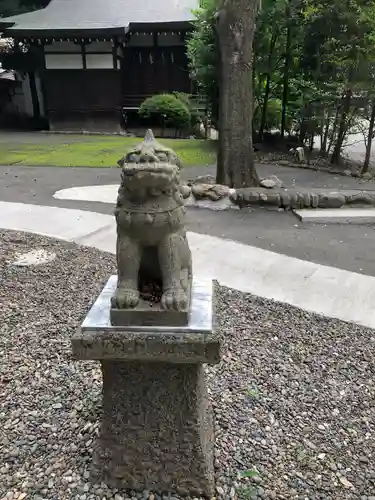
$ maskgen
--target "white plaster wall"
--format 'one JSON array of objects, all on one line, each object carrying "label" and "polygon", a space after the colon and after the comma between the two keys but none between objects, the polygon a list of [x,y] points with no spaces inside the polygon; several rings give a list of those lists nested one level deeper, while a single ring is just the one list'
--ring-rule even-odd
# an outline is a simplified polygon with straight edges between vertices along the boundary
[{"label": "white plaster wall", "polygon": [[87,69],[113,69],[113,55],[111,54],[87,54],[86,57],[86,65]]},{"label": "white plaster wall", "polygon": [[46,69],[83,69],[83,63],[81,54],[45,54]]}]

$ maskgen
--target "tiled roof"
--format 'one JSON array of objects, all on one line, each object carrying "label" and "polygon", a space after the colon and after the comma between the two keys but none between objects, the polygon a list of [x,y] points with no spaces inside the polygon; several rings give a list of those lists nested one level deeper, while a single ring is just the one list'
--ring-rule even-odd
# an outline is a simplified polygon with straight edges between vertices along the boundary
[{"label": "tiled roof", "polygon": [[15,23],[7,32],[10,36],[15,31],[85,30],[94,30],[125,28],[132,23],[153,23],[186,22],[194,20],[192,9],[196,8],[199,0],[53,0],[46,8],[25,14],[0,19],[0,25],[4,23]]}]

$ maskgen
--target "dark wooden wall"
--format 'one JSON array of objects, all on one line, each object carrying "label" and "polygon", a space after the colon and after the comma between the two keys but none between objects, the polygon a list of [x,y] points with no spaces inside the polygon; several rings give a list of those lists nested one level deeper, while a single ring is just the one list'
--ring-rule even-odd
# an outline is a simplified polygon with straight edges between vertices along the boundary
[{"label": "dark wooden wall", "polygon": [[177,47],[127,47],[124,51],[124,58],[122,62],[122,100],[124,106],[138,106],[148,96],[159,93],[175,91],[190,93],[191,89],[186,51],[185,46]]},{"label": "dark wooden wall", "polygon": [[81,111],[84,110],[88,111],[97,109],[108,110],[121,107],[120,76],[119,72],[111,70],[94,70],[86,71],[78,69],[79,70],[49,70],[45,71],[43,77],[46,91],[47,109],[56,111],[75,110]]},{"label": "dark wooden wall", "polygon": [[120,130],[121,118],[121,105],[122,101],[121,90],[121,73],[113,70],[49,70],[44,72],[42,76],[45,94],[45,101],[47,113],[52,129],[73,130],[91,130],[115,132]]}]

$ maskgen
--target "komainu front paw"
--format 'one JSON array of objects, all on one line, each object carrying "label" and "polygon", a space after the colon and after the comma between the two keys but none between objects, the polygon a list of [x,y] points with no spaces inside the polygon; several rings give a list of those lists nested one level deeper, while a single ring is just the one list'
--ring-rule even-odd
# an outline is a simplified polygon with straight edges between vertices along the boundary
[{"label": "komainu front paw", "polygon": [[127,288],[118,288],[115,294],[111,300],[111,304],[113,308],[125,309],[134,308],[139,304],[140,296],[138,290]]},{"label": "komainu front paw", "polygon": [[162,296],[161,301],[161,309],[180,311],[186,309],[188,304],[186,292],[181,288],[177,288],[175,289],[170,289],[165,291]]}]

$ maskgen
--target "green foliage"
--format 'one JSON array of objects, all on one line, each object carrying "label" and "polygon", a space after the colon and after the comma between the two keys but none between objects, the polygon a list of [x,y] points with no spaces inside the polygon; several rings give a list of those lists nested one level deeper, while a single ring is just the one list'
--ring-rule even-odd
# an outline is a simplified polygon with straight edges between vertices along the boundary
[{"label": "green foliage", "polygon": [[[254,112],[253,123],[255,131],[264,131],[281,127],[282,103],[284,99],[287,130],[299,134],[301,143],[313,140],[315,135],[325,136],[326,150],[331,142],[331,153],[336,146],[341,151],[347,135],[356,126],[364,111],[373,100],[375,93],[373,82],[375,75],[375,3],[364,0],[263,0],[257,21],[254,42],[253,77]],[[207,0],[197,14],[196,27],[190,39],[188,49],[192,77],[196,80],[200,90],[210,102],[213,110],[216,106],[219,86],[218,77],[218,47],[215,31],[216,20],[215,16],[217,3],[213,0]]]},{"label": "green foliage", "polygon": [[[239,498],[245,500],[249,500],[257,496],[258,489],[254,486],[245,486],[241,488],[240,488],[238,492],[239,494]],[[259,478],[260,476],[259,472],[255,469],[249,469],[251,470],[246,470],[240,473],[239,476],[240,479],[250,479]]]},{"label": "green foliage", "polygon": [[168,126],[178,129],[182,129],[190,125],[191,115],[188,106],[182,99],[173,94],[159,94],[146,99],[142,104],[139,110],[139,115],[143,118],[149,121],[150,125],[157,123],[163,127]]},{"label": "green foliage", "polygon": [[238,494],[239,492],[239,499],[244,500],[251,500],[258,497],[258,490],[256,487],[252,486],[246,486],[248,487],[243,487],[239,489]]},{"label": "green foliage", "polygon": [[190,115],[190,128],[193,133],[195,128],[199,123],[200,124],[203,118],[202,113],[198,107],[198,103],[194,101],[191,95],[185,93],[174,91],[173,95],[178,99],[186,106],[189,111]]},{"label": "green foliage", "polygon": [[258,471],[254,469],[250,469],[252,470],[247,470],[240,473],[240,478],[249,478],[260,477],[260,475]]},{"label": "green foliage", "polygon": [[[268,101],[267,111],[265,117],[265,130],[270,131],[276,129],[280,126],[280,120],[282,105],[281,99],[271,98]],[[257,131],[260,125],[262,109],[259,105],[254,111],[253,123]],[[290,130],[292,128],[293,122],[292,116],[287,116],[287,130]]]},{"label": "green foliage", "polygon": [[[246,392],[248,397],[254,399],[259,399],[260,395],[258,388],[254,387],[249,387]],[[248,477],[250,476],[245,476]]]},{"label": "green foliage", "polygon": [[177,91],[173,91],[172,94],[174,96],[178,99],[190,110],[192,109],[192,106],[191,95],[189,95],[189,94]]},{"label": "green foliage", "polygon": [[207,98],[210,105],[211,116],[214,123],[217,123],[218,115],[218,69],[219,59],[215,29],[215,23],[216,4],[215,0],[206,0],[201,3],[202,7],[195,12],[197,20],[196,24],[196,28],[188,39],[187,50],[190,63],[190,73],[193,80],[197,83],[199,92]]}]

